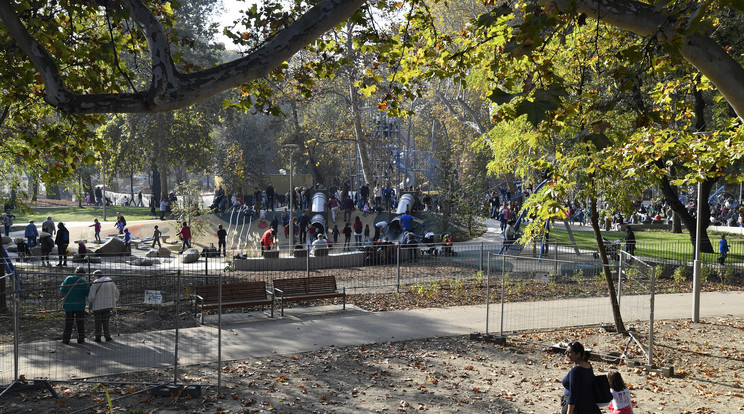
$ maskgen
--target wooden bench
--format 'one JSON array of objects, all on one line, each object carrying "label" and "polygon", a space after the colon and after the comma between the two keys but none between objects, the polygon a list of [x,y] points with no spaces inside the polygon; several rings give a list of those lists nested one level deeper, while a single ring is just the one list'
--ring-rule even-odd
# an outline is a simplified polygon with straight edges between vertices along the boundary
[{"label": "wooden bench", "polygon": [[343,309],[345,309],[346,299],[345,287],[338,291],[335,278],[334,276],[321,276],[319,277],[277,279],[273,280],[274,293],[274,297],[281,302],[281,315],[284,316],[284,303],[288,302],[339,297],[343,298]]},{"label": "wooden bench", "polygon": [[[226,308],[262,306],[271,305],[271,317],[273,317],[274,311],[274,293],[266,288],[266,284],[263,280],[253,282],[241,282],[225,284],[222,285],[222,307]],[[219,307],[219,300],[218,285],[201,285],[194,287],[194,293],[192,296],[194,307],[194,319],[200,311],[200,323],[203,323],[205,310],[216,309]]]}]

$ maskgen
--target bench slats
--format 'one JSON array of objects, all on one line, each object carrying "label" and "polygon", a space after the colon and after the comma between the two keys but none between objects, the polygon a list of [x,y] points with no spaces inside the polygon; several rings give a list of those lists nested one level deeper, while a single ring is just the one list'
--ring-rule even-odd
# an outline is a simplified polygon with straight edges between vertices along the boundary
[{"label": "bench slats", "polygon": [[281,302],[281,314],[284,315],[284,302],[299,301],[339,297],[343,297],[343,307],[345,310],[346,295],[344,287],[340,293],[337,288],[336,281],[334,276],[318,276],[320,277],[301,278],[279,279],[273,280],[273,284],[276,298]]},{"label": "bench slats", "polygon": [[[241,282],[226,284],[222,284],[222,307],[245,307],[271,305],[271,317],[273,317],[273,310],[274,296],[272,291],[267,291],[265,282],[261,281],[254,281],[252,282]],[[219,286],[215,285],[202,285],[194,287],[194,317],[201,308],[201,323],[203,323],[204,310],[209,309],[217,309],[219,306]]]}]

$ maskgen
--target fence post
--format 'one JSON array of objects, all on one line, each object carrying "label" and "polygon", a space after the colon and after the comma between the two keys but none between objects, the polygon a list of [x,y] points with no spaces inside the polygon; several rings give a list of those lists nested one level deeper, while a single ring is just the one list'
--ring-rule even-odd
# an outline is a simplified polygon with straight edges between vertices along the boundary
[{"label": "fence post", "polygon": [[482,241],[480,244],[480,254],[479,267],[479,271],[482,272],[483,270],[484,249],[484,244]]},{"label": "fence post", "polygon": [[14,381],[19,380],[19,341],[20,319],[20,285],[19,287],[20,276],[18,272],[18,268],[15,268],[15,272],[11,273],[13,290],[13,322],[14,338],[13,342],[14,370]]},{"label": "fence post", "polygon": [[222,315],[222,292],[223,272],[219,272],[218,275],[218,345],[217,350],[218,354],[217,357],[218,361],[217,368],[217,395],[221,395],[221,361],[222,329],[221,317]]},{"label": "fence post", "polygon": [[624,255],[621,251],[619,255],[618,268],[618,273],[617,296],[618,308],[620,308],[622,295],[622,275],[624,272]]},{"label": "fence post", "polygon": [[310,254],[310,249],[306,247],[306,256],[305,254],[306,260],[306,277],[309,278],[310,276],[310,268],[309,264],[310,260],[309,258]]},{"label": "fence post", "polygon": [[209,273],[208,267],[208,263],[209,251],[206,251],[204,257],[205,255],[205,277],[208,277]]},{"label": "fence post", "polygon": [[652,366],[653,360],[653,349],[654,337],[653,333],[654,329],[654,318],[655,296],[655,265],[651,265],[651,272],[650,301],[649,328],[648,362],[646,363],[650,366]]},{"label": "fence post", "polygon": [[[486,316],[485,335],[488,336],[489,332],[489,324],[490,302],[490,284],[491,252],[489,252],[487,257],[486,276]],[[481,249],[481,255],[483,252]]]},{"label": "fence post", "polygon": [[[180,301],[180,290],[181,274],[181,270],[178,270],[177,273],[176,289],[175,298],[175,332],[174,355],[174,385],[176,385],[178,381],[178,359],[179,337],[179,317],[180,309],[179,305]],[[221,299],[221,293],[220,296]]]},{"label": "fence post", "polygon": [[502,257],[502,274],[501,283],[502,281],[501,288],[501,301],[500,322],[500,336],[504,339],[504,306],[505,284],[505,259],[506,255],[504,254]]},{"label": "fence post", "polygon": [[397,279],[396,286],[396,291],[399,292],[400,286],[400,244],[397,244],[396,247],[397,251],[396,252],[396,281]]},{"label": "fence post", "polygon": [[555,271],[554,275],[557,277],[559,273],[558,255],[557,242],[555,242],[554,245],[554,249],[555,267]]}]

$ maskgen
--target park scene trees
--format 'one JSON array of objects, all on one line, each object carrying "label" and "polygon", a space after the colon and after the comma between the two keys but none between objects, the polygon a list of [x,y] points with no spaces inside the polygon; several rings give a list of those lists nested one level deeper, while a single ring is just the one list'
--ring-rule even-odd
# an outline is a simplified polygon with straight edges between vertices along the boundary
[{"label": "park scene trees", "polygon": [[[308,176],[312,184],[337,188],[354,198],[364,184],[416,192],[442,233],[455,233],[458,242],[480,236],[491,211],[488,198],[495,194],[528,223],[519,228],[519,245],[545,245],[557,224],[573,219],[576,209],[585,210],[618,331],[626,331],[617,296],[612,254],[605,239],[609,231],[643,216],[670,224],[666,232],[682,234],[699,254],[718,255],[719,245],[708,229],[714,223],[736,228],[741,221],[741,167],[744,109],[744,69],[742,65],[741,4],[731,1],[648,3],[632,0],[524,1],[519,2],[410,0],[402,1],[324,0],[310,3],[273,0],[241,4],[239,13],[223,17],[221,0],[56,2],[22,0],[0,2],[2,54],[0,110],[2,201],[7,210],[30,208],[40,198],[95,199],[95,188],[102,184],[134,198],[143,188],[156,206],[180,185],[199,185],[209,195],[221,184],[226,194],[242,196],[267,188],[273,175]],[[282,201],[292,191],[287,185],[276,190]]]}]

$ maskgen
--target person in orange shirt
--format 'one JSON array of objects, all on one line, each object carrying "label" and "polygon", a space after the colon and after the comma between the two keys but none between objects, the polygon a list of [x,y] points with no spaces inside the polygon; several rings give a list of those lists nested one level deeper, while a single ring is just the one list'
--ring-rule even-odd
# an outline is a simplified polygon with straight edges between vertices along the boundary
[{"label": "person in orange shirt", "polygon": [[269,228],[263,235],[261,239],[261,243],[263,250],[267,251],[272,249],[271,248],[275,235],[275,231],[271,228]]}]

